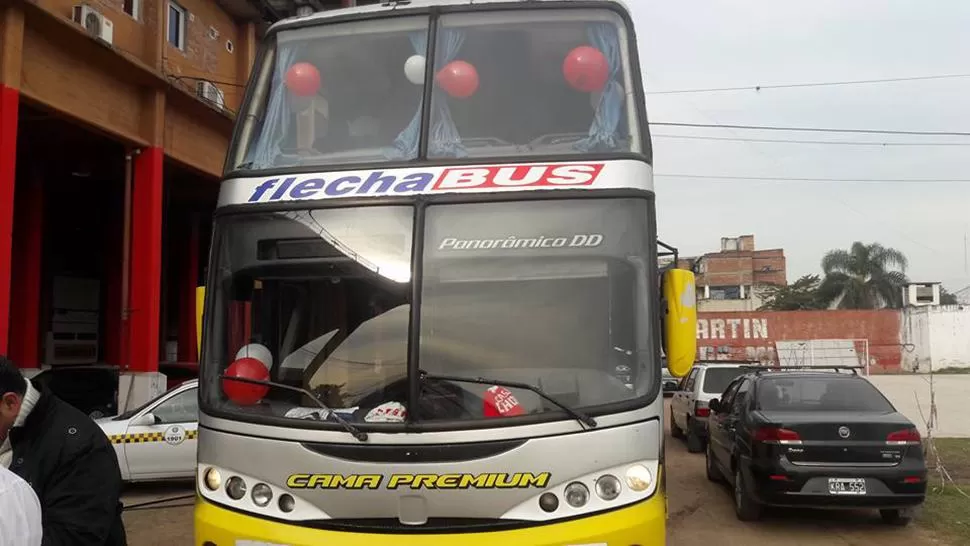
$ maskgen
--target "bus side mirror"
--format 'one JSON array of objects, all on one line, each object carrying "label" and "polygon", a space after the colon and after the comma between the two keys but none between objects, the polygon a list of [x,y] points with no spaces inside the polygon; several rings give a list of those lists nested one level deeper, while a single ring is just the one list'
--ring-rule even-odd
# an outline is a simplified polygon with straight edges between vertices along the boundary
[{"label": "bus side mirror", "polygon": [[697,352],[697,317],[694,273],[690,271],[676,268],[665,271],[662,278],[662,292],[665,305],[663,320],[663,332],[662,341],[667,360],[667,368],[674,377],[684,377],[690,372]]}]

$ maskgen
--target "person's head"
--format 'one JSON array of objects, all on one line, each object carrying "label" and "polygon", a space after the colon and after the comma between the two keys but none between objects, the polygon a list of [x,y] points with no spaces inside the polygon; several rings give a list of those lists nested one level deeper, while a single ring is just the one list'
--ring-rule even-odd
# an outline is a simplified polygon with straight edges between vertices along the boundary
[{"label": "person's head", "polygon": [[0,354],[0,442],[5,440],[19,413],[27,387],[27,383],[20,371],[11,360]]}]

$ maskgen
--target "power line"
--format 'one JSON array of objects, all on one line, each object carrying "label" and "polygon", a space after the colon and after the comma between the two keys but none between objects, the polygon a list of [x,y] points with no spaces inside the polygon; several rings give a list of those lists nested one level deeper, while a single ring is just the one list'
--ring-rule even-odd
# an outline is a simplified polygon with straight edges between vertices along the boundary
[{"label": "power line", "polygon": [[748,176],[714,175],[675,173],[654,173],[655,177],[705,179],[745,180],[754,181],[781,181],[804,182],[872,182],[895,183],[959,183],[970,182],[970,179],[947,179],[943,178],[933,179],[899,179],[877,178],[836,178],[786,177]]},{"label": "power line", "polygon": [[784,139],[767,139],[732,137],[722,137],[691,135],[651,134],[651,138],[660,138],[702,140],[768,143],[807,144],[840,145],[871,146],[970,146],[970,142],[891,142],[869,141],[832,141],[810,140]]},{"label": "power line", "polygon": [[646,92],[647,95],[683,94],[719,92],[748,91],[758,91],[766,89],[777,89],[837,86],[885,83],[911,81],[965,78],[970,77],[970,74],[947,74],[945,75],[934,75],[877,79],[824,82],[816,82],[785,84],[775,84],[748,86],[730,87],[685,89],[653,91]]},{"label": "power line", "polygon": [[851,129],[804,127],[772,126],[729,124],[710,124],[675,122],[650,122],[649,125],[654,126],[686,127],[703,128],[743,129],[748,130],[782,131],[803,132],[817,132],[879,134],[912,135],[941,136],[970,136],[970,132],[935,131],[894,130],[872,129]]}]

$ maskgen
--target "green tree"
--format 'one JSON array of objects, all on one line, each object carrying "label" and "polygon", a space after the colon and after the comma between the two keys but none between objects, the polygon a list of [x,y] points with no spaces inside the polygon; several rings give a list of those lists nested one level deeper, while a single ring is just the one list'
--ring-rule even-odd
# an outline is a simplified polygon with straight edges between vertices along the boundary
[{"label": "green tree", "polygon": [[948,292],[945,288],[941,286],[940,291],[940,305],[955,305],[959,303],[955,294]]},{"label": "green tree", "polygon": [[885,247],[878,243],[866,244],[856,241],[849,250],[837,249],[829,251],[823,258],[821,264],[825,277],[818,289],[819,300],[827,306],[837,302],[837,307],[841,309],[874,309],[886,307],[893,308],[902,307],[902,286],[908,281],[905,273],[908,263],[906,256],[896,249]]},{"label": "green tree", "polygon": [[818,299],[818,290],[821,280],[819,275],[806,275],[785,286],[769,286],[762,288],[761,294],[764,301],[759,310],[768,310],[779,311],[820,309],[825,307]]}]

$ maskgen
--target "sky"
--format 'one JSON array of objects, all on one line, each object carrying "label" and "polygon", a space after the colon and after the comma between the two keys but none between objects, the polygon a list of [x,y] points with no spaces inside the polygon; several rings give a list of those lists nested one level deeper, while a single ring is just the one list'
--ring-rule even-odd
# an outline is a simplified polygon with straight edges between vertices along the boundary
[{"label": "sky", "polygon": [[[962,0],[679,0],[626,0],[634,16],[650,121],[835,128],[970,132],[970,77],[843,86],[667,94],[660,91],[962,74],[970,74],[970,1]],[[757,248],[785,248],[789,283],[804,274],[820,273],[820,259],[829,249],[849,247],[854,241],[875,242],[901,250],[909,260],[908,276],[915,281],[940,281],[952,292],[970,285],[966,243],[970,225],[970,136],[930,136],[786,132],[652,126],[660,238],[690,256],[718,250],[721,237],[754,234]],[[904,143],[958,143],[950,146],[859,146],[750,142],[670,138],[677,135],[734,138]],[[844,179],[960,179],[968,182],[851,182]],[[838,179],[824,182],[782,181],[775,177]],[[703,175],[771,178],[767,180],[710,179]],[[685,178],[664,175],[699,175]]]}]

